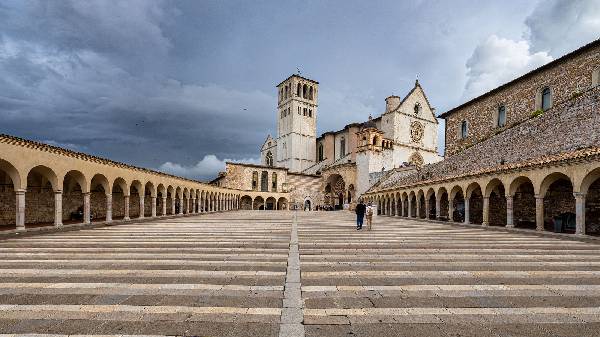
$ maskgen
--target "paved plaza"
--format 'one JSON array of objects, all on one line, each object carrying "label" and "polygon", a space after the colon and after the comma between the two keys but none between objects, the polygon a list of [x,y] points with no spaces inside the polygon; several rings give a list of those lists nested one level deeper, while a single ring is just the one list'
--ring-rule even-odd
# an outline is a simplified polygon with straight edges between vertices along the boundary
[{"label": "paved plaza", "polygon": [[350,212],[302,212],[238,211],[160,220],[152,222],[28,236],[0,241],[0,335],[5,336],[38,334],[46,336],[73,335],[95,335],[278,336],[600,336],[600,245],[521,233],[495,231],[379,216],[373,231],[356,231]]}]

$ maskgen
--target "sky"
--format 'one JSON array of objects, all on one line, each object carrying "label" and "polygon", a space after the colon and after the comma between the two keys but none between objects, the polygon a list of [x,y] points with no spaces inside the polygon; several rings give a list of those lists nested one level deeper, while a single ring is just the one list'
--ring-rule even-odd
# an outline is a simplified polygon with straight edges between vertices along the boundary
[{"label": "sky", "polygon": [[[257,1],[65,0],[60,1],[6,0],[0,2],[0,132],[144,167],[201,180],[209,180],[225,168],[224,161],[259,162],[259,149],[268,134],[276,135],[277,84],[300,69],[302,75],[320,82],[317,133],[341,129],[348,123],[366,121],[369,115],[378,116],[385,110],[385,98],[391,95],[406,96],[417,76],[437,115],[600,37],[600,0],[402,1],[359,1],[349,0]],[[443,123],[440,123],[440,150],[443,154]]]}]

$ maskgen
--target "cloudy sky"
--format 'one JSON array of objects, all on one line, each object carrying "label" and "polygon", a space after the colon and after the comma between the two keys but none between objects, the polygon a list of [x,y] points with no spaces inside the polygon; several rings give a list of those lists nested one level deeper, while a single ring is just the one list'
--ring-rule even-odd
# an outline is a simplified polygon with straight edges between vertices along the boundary
[{"label": "cloudy sky", "polygon": [[600,0],[484,1],[356,1],[348,0],[258,1],[63,0],[59,1],[3,0],[0,4],[0,132],[36,140],[125,162],[200,179],[209,179],[224,167],[223,160],[256,161],[266,135],[276,130],[276,84],[300,68],[303,75],[321,82],[318,132],[339,129],[347,123],[365,120],[369,114],[378,115],[383,111],[385,96],[407,94],[417,76],[439,114],[473,97],[600,37]]}]

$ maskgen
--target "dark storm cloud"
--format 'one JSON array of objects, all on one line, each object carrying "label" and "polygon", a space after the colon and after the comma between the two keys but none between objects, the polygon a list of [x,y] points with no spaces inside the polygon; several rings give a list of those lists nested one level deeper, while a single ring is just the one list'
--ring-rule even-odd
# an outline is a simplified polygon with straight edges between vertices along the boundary
[{"label": "dark storm cloud", "polygon": [[[538,29],[559,12],[566,2],[490,2],[478,5],[470,1],[421,1],[409,3],[388,2],[336,1],[251,2],[243,1],[161,1],[139,0],[50,1],[17,0],[0,2],[0,96],[1,132],[38,140],[146,167],[159,167],[174,173],[207,179],[222,168],[225,159],[255,161],[266,134],[275,132],[276,84],[300,68],[305,75],[321,81],[318,132],[338,129],[347,123],[365,120],[369,114],[378,115],[383,111],[385,96],[407,94],[417,74],[433,105],[441,112],[457,104],[463,99],[543,61],[546,53],[571,47],[554,43]],[[567,24],[572,32],[583,31],[597,23],[598,10],[585,1],[579,1],[570,14],[586,11],[583,29],[571,16],[550,27],[558,35]],[[505,65],[507,72],[498,72],[498,64]],[[527,17],[532,11],[538,13],[535,18]],[[506,59],[522,61],[506,64]]]}]

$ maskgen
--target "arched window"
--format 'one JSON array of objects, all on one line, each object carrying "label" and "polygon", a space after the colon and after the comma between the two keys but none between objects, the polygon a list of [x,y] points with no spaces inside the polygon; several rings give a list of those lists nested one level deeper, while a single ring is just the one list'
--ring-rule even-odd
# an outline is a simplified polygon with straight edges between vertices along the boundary
[{"label": "arched window", "polygon": [[506,124],[506,109],[504,105],[502,105],[498,107],[497,126],[498,127],[504,127]]},{"label": "arched window", "polygon": [[461,125],[460,134],[461,138],[464,139],[468,137],[468,122],[466,121],[462,121]]},{"label": "arched window", "polygon": [[252,190],[257,190],[258,186],[258,172],[256,171],[255,170],[252,174]]},{"label": "arched window", "polygon": [[285,98],[287,99],[289,95],[289,88],[286,84],[285,89]]},{"label": "arched window", "polygon": [[374,145],[378,145],[378,138],[376,135],[373,139],[372,144]]},{"label": "arched window", "polygon": [[262,192],[267,192],[268,190],[268,172],[266,171],[262,171],[261,174],[261,184],[260,182]]},{"label": "arched window", "polygon": [[324,157],[323,150],[323,144],[320,143],[318,146],[318,160],[319,162],[324,160],[323,155]]},{"label": "arched window", "polygon": [[275,192],[277,191],[277,173],[273,172],[272,175],[272,191]]},{"label": "arched window", "polygon": [[266,165],[269,166],[273,166],[273,156],[271,152],[272,151],[268,151],[266,155]]},{"label": "arched window", "polygon": [[297,85],[296,96],[300,97],[301,93],[301,85],[299,82]]},{"label": "arched window", "polygon": [[541,95],[541,108],[544,112],[552,107],[552,100],[551,91],[549,87],[547,87],[542,90]]},{"label": "arched window", "polygon": [[302,97],[305,98],[309,97],[308,96],[308,88],[306,84],[304,84],[303,87]]},{"label": "arched window", "polygon": [[340,143],[340,158],[344,157],[346,153],[345,146],[345,139],[346,138],[342,137]]},{"label": "arched window", "polygon": [[312,100],[313,100],[313,89],[312,85],[309,89],[309,99]]},{"label": "arched window", "polygon": [[303,116],[307,116],[307,108],[303,108]]},{"label": "arched window", "polygon": [[417,115],[418,115],[421,110],[421,106],[420,103],[417,102],[414,107],[414,114]]},{"label": "arched window", "polygon": [[308,112],[308,117],[312,117],[312,109],[309,109]]}]

